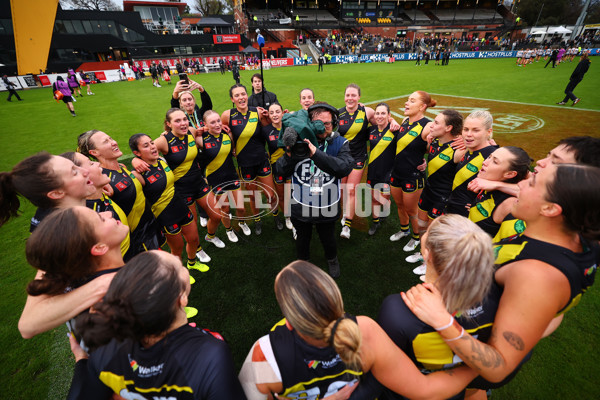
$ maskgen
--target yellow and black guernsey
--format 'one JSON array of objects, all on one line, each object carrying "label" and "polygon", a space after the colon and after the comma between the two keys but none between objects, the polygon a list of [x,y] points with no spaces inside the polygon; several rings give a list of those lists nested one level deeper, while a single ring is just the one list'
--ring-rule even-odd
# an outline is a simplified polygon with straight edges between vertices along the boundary
[{"label": "yellow and black guernsey", "polygon": [[374,185],[378,183],[385,183],[389,184],[395,156],[396,134],[389,130],[389,123],[381,132],[377,126],[372,126],[368,129],[369,141],[371,150],[369,155],[367,181],[370,185]]},{"label": "yellow and black guernsey", "polygon": [[359,105],[357,109],[354,113],[350,114],[344,106],[338,110],[339,116],[338,122],[339,120],[338,133],[349,141],[350,151],[355,163],[362,162],[363,166],[367,158],[368,122],[365,107]]},{"label": "yellow and black guernsey", "polygon": [[143,251],[149,250],[158,249],[164,240],[164,238],[158,238],[159,226],[146,200],[141,183],[126,167],[120,166],[119,170],[115,170],[103,168],[103,173],[110,178],[110,185],[113,190],[113,194],[111,198],[123,211],[126,215],[131,234],[131,248],[137,254]]},{"label": "yellow and black guernsey", "polygon": [[496,234],[493,239],[494,244],[504,239],[519,235],[525,231],[526,225],[525,221],[519,219],[514,217],[513,215],[509,213],[502,222]]},{"label": "yellow and black guernsey", "polygon": [[202,399],[209,400],[236,399],[246,399],[238,379],[230,352],[226,343],[208,332],[186,324],[168,333],[162,340],[147,349],[128,338],[121,342],[114,340],[94,351],[88,360],[82,360],[77,363],[70,392],[73,398],[91,400],[110,399],[113,393],[127,399],[167,399],[190,400]]},{"label": "yellow and black guernsey", "polygon": [[174,181],[175,183],[174,175],[171,169],[164,160],[159,158],[156,164],[149,166],[149,171],[144,172],[142,175],[146,183],[143,190],[154,214],[159,224],[169,233],[173,231],[178,231],[181,227],[190,223],[193,219],[191,212],[183,200],[175,190]]},{"label": "yellow and black guernsey", "polygon": [[425,176],[424,172],[418,170],[417,167],[423,163],[423,158],[427,151],[427,141],[422,139],[421,135],[424,128],[431,120],[423,118],[410,124],[408,117],[401,125],[397,135],[397,140],[396,144],[395,157],[392,174],[394,180],[419,179]]},{"label": "yellow and black guernsey", "polygon": [[[119,206],[108,197],[102,193],[102,197],[98,199],[90,199],[86,200],[86,207],[87,207],[97,212],[102,212],[109,211],[112,213],[112,217],[117,220],[126,225],[128,225],[127,216]],[[125,239],[121,243],[120,247],[122,256],[125,262],[126,262],[136,254],[131,247],[130,233],[128,233]]]},{"label": "yellow and black guernsey", "polygon": [[261,127],[261,132],[263,137],[266,142],[270,160],[271,165],[275,164],[278,159],[283,156],[284,152],[283,148],[278,147],[278,140],[280,131],[271,124]]},{"label": "yellow and black guernsey", "polygon": [[203,164],[205,168],[205,174],[208,182],[214,192],[220,194],[222,186],[229,187],[231,182],[238,182],[239,180],[233,161],[232,151],[233,143],[230,137],[227,133],[221,132],[218,137],[205,132],[203,137],[204,151]]},{"label": "yellow and black guernsey", "polygon": [[175,180],[175,187],[186,203],[189,204],[198,198],[202,198],[203,189],[208,186],[205,181],[199,161],[199,152],[193,135],[189,132],[181,138],[175,136],[172,132],[168,132],[165,137],[167,141],[168,151],[162,155],[173,172]]},{"label": "yellow and black guernsey", "polygon": [[494,146],[488,146],[479,150],[467,152],[456,166],[456,172],[452,186],[452,191],[450,195],[446,209],[446,213],[454,213],[467,217],[469,212],[467,205],[473,205],[477,194],[468,190],[467,186],[477,175],[484,161],[498,147]]},{"label": "yellow and black guernsey", "polygon": [[580,240],[583,251],[579,253],[574,252],[566,248],[531,238],[522,234],[501,241],[495,245],[494,249],[496,254],[496,264],[501,268],[505,265],[515,262],[528,259],[537,260],[548,264],[557,269],[568,279],[571,293],[569,302],[557,315],[563,314],[578,304],[583,293],[593,284],[597,267],[600,262],[600,245],[596,242],[587,240],[580,236]]},{"label": "yellow and black guernsey", "polygon": [[231,130],[232,139],[235,143],[235,153],[238,166],[245,167],[255,166],[263,163],[268,157],[265,148],[265,141],[261,133],[261,127],[259,115],[256,107],[248,107],[246,114],[243,114],[235,108],[230,110],[230,117],[229,126]]},{"label": "yellow and black guernsey", "polygon": [[511,197],[511,196],[503,192],[497,190],[495,191],[480,191],[477,195],[475,204],[472,205],[469,212],[468,218],[475,223],[493,238],[500,228],[501,225],[497,223],[493,220],[493,214],[497,207],[507,199]]},{"label": "yellow and black guernsey", "polygon": [[[379,311],[377,322],[400,349],[424,372],[451,368],[464,362],[450,348],[435,329],[421,321],[410,311],[399,294],[392,294],[385,298]],[[498,287],[493,287],[483,303],[469,310],[463,315],[455,316],[457,322],[473,336],[485,343],[489,338],[497,309],[501,293]],[[399,394],[390,398],[402,398]]]},{"label": "yellow and black guernsey", "polygon": [[[363,373],[349,369],[332,347],[319,348],[308,344],[298,336],[295,331],[288,329],[284,319],[272,328],[268,336],[282,380],[283,390],[279,395],[290,399],[308,399],[315,400],[322,399],[335,393],[351,382],[356,381]],[[351,317],[355,322],[357,318]]]},{"label": "yellow and black guernsey", "polygon": [[441,143],[438,137],[431,142],[428,150],[427,173],[427,179],[425,189],[432,197],[430,198],[441,197],[448,198],[452,190],[452,185],[456,171],[456,165],[453,160],[455,151],[452,147],[451,142]]}]

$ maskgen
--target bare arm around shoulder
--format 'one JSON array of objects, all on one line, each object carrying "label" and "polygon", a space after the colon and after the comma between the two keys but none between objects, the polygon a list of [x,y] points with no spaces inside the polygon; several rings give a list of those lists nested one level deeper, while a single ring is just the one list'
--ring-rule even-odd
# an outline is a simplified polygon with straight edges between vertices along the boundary
[{"label": "bare arm around shoulder", "polygon": [[[555,268],[545,263],[535,260],[523,260],[503,266],[496,273],[496,280],[504,289],[495,318],[491,336],[486,344],[475,339],[466,332],[461,339],[446,342],[453,350],[469,366],[479,372],[482,377],[491,382],[500,382],[513,371],[540,339],[558,311],[567,304],[570,292],[569,284],[566,277]],[[444,308],[439,291],[429,284],[415,286],[402,296],[410,309],[424,322],[432,326],[445,326],[451,315]],[[456,324],[440,332],[443,338],[451,339],[460,336],[460,329]]]},{"label": "bare arm around shoulder", "polygon": [[[67,293],[53,296],[48,295],[32,296],[28,296],[27,300],[18,324],[19,330],[23,338],[28,339],[54,328],[76,316],[92,306],[103,298],[114,275],[114,273],[102,275],[82,286]],[[39,271],[36,279],[41,278],[43,272]]]},{"label": "bare arm around shoulder", "polygon": [[358,322],[362,336],[361,352],[364,372],[371,371],[377,380],[389,389],[405,397],[413,399],[446,399],[458,393],[466,387],[468,383],[476,377],[477,373],[465,366],[426,375],[422,374],[409,357],[399,348],[393,342],[376,322],[367,316],[358,316]]}]

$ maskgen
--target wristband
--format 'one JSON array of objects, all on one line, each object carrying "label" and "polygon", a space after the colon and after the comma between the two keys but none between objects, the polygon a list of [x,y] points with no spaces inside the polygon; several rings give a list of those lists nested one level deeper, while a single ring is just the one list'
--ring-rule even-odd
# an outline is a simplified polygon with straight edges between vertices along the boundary
[{"label": "wristband", "polygon": [[443,338],[445,340],[443,341],[450,342],[455,341],[463,337],[464,336],[465,330],[462,326],[461,328],[461,333],[456,337],[451,339],[447,339]]},{"label": "wristband", "polygon": [[434,329],[439,332],[440,331],[444,330],[452,326],[454,322],[455,321],[453,316],[451,314],[450,322],[448,324],[441,327],[435,328]]}]

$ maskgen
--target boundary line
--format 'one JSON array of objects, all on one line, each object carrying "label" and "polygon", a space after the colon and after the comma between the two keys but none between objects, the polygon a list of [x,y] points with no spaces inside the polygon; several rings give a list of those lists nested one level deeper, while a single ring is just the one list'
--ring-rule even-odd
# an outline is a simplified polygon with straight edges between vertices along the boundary
[{"label": "boundary line", "polygon": [[[600,112],[600,110],[587,109],[577,108],[569,108],[564,106],[554,105],[549,105],[533,103],[529,103],[513,101],[501,100],[481,98],[454,95],[438,93],[428,93],[431,95],[445,96],[450,97],[454,97],[468,99],[489,101],[506,103],[515,104],[528,105],[554,108],[564,110],[574,110],[596,112]],[[371,102],[376,103],[383,102],[409,96],[410,95],[401,95],[396,97],[378,100]]]}]

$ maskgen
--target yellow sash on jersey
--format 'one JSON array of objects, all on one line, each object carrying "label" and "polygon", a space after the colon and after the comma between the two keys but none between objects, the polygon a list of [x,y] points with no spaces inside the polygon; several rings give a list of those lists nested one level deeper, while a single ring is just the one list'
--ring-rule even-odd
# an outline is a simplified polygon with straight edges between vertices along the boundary
[{"label": "yellow sash on jersey", "polygon": [[384,152],[387,148],[393,141],[394,137],[394,133],[388,130],[381,138],[377,144],[373,148],[370,153],[369,158],[369,165]]},{"label": "yellow sash on jersey", "polygon": [[[185,147],[187,144],[187,151],[186,156],[184,160],[173,172],[175,177],[175,181],[179,180],[181,177],[185,176],[190,169],[197,156],[198,151],[195,140],[192,134],[188,133],[183,139],[179,139]],[[175,137],[168,143],[170,148],[171,143],[179,138]]]},{"label": "yellow sash on jersey", "polygon": [[135,201],[130,212],[127,216],[127,220],[131,231],[134,231],[137,227],[145,210],[146,205],[146,201],[142,186],[138,179],[125,167],[121,167],[123,171],[129,175],[133,182],[136,190],[136,196]]},{"label": "yellow sash on jersey", "polygon": [[411,143],[420,136],[424,126],[418,124],[404,135],[397,143],[396,152],[396,156],[400,153]]},{"label": "yellow sash on jersey", "polygon": [[162,160],[158,159],[157,165],[165,171],[166,179],[166,184],[163,192],[159,199],[153,204],[151,208],[154,215],[158,217],[172,200],[175,192],[174,189],[174,175],[169,166]]},{"label": "yellow sash on jersey", "polygon": [[525,239],[521,244],[499,244],[494,246],[495,257],[496,259],[495,264],[502,265],[507,262],[516,258],[523,250],[528,243]]},{"label": "yellow sash on jersey", "polygon": [[493,239],[493,242],[496,243],[503,239],[517,235],[521,233],[525,230],[526,223],[519,219],[513,218],[508,220],[504,220],[501,224],[499,229],[496,235]]},{"label": "yellow sash on jersey", "polygon": [[480,152],[476,157],[471,160],[459,170],[456,174],[454,179],[453,184],[452,190],[454,190],[472,177],[478,173],[484,161],[484,158]]},{"label": "yellow sash on jersey", "polygon": [[493,196],[490,197],[490,198],[481,202],[476,203],[475,205],[471,207],[469,212],[468,219],[476,223],[486,219],[492,215],[494,210],[496,206]]},{"label": "yellow sash on jersey", "polygon": [[[417,335],[412,344],[416,359],[426,368],[430,370],[438,370],[445,367],[449,367],[463,361],[457,356],[455,356],[451,349],[442,338],[439,333],[434,331]],[[466,330],[468,333],[473,334],[482,329],[489,327],[493,323],[489,323],[475,328]]]},{"label": "yellow sash on jersey", "polygon": [[354,119],[353,123],[348,130],[344,136],[348,141],[352,141],[356,136],[362,129],[364,125],[364,120],[366,117],[366,115],[364,111],[359,109],[357,112],[356,116]]},{"label": "yellow sash on jersey", "polygon": [[277,160],[283,156],[284,152],[285,151],[281,148],[278,148],[271,154],[270,158],[270,162],[271,164],[275,164]]},{"label": "yellow sash on jersey", "polygon": [[[106,202],[110,204],[117,215],[119,220],[124,224],[128,226],[128,222],[127,217],[123,210],[113,201],[105,195],[103,193],[101,201]],[[128,231],[126,238],[122,241],[120,246],[121,254],[124,257],[130,247],[130,234]]]},{"label": "yellow sash on jersey", "polygon": [[427,172],[429,178],[432,175],[438,170],[444,166],[449,162],[453,162],[454,150],[450,145],[432,159],[428,160],[427,167]]},{"label": "yellow sash on jersey", "polygon": [[256,131],[259,120],[258,113],[254,111],[249,111],[248,117],[248,121],[246,125],[240,135],[236,141],[236,153],[238,156]]},{"label": "yellow sash on jersey", "polygon": [[[193,393],[192,388],[188,386],[166,385],[167,384],[154,388],[141,388],[134,386],[135,382],[132,380],[126,380],[124,376],[115,374],[115,373],[108,371],[101,371],[99,377],[99,378],[104,384],[112,389],[117,395],[123,390],[130,391],[126,388],[133,385],[132,389],[139,393],[150,393],[152,392],[159,393],[164,390],[169,391],[186,392]],[[132,366],[134,370],[138,368],[137,363]]]},{"label": "yellow sash on jersey", "polygon": [[206,168],[206,175],[207,177],[219,169],[223,165],[231,151],[231,139],[227,134],[223,133],[220,136],[222,143],[218,153],[216,157],[210,162]]}]

